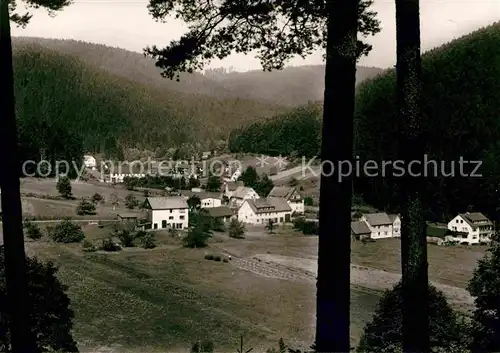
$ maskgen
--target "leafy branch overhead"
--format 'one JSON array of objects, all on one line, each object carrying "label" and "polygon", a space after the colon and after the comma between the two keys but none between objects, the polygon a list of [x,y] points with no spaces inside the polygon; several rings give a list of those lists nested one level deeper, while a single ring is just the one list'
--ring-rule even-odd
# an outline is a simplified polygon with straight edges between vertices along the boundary
[{"label": "leafy branch overhead", "polygon": [[[150,13],[156,21],[165,22],[172,18],[181,19],[188,25],[188,32],[179,39],[171,41],[167,47],[160,49],[156,46],[146,48],[144,53],[157,60],[156,65],[164,70],[162,75],[171,79],[178,78],[181,71],[190,73],[200,70],[213,59],[223,59],[234,53],[245,53],[256,52],[264,70],[282,69],[287,61],[295,56],[306,57],[319,48],[325,49],[327,13],[325,0],[223,0],[219,1],[205,0],[200,1],[186,0],[150,0],[148,7]],[[364,38],[380,32],[380,22],[375,18],[376,12],[369,10],[374,0],[359,0],[358,10],[359,14],[358,27],[359,34]],[[372,46],[358,39],[357,54],[358,58],[369,53]]]},{"label": "leafy branch overhead", "polygon": [[10,20],[14,22],[17,25],[24,28],[29,22],[33,15],[29,13],[28,9],[37,9],[41,7],[45,8],[51,16],[54,15],[54,12],[61,10],[73,2],[70,0],[28,0],[21,2],[24,6],[25,10],[20,13],[18,11],[18,4],[21,3],[14,0],[9,1],[9,8]]}]

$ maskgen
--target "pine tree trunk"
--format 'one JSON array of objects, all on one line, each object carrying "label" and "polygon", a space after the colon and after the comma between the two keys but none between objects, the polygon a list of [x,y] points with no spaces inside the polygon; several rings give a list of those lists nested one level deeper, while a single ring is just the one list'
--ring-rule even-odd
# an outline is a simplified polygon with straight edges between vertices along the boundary
[{"label": "pine tree trunk", "polygon": [[0,116],[1,120],[0,133],[0,164],[2,168],[0,175],[1,198],[3,214],[3,229],[5,264],[5,271],[7,294],[9,321],[11,352],[28,353],[36,352],[35,341],[31,334],[29,320],[30,305],[27,301],[27,288],[26,263],[22,222],[22,211],[20,189],[20,169],[14,98],[12,55],[12,50],[8,4],[8,0],[0,0],[0,80],[1,84],[0,103]]},{"label": "pine tree trunk", "polygon": [[322,163],[334,162],[334,173],[329,176],[331,168],[325,167],[321,176],[320,197],[318,266],[317,286],[316,352],[348,352],[350,348],[350,335],[349,331],[350,317],[350,233],[352,185],[352,178],[339,178],[339,161],[352,160],[353,148],[353,128],[356,62],[357,14],[357,1],[347,0],[328,0],[327,4],[328,14],[328,30],[323,121],[321,155]]},{"label": "pine tree trunk", "polygon": [[[425,218],[421,195],[425,190],[422,175],[415,177],[409,176],[407,170],[400,191],[404,194],[401,237],[401,252],[403,283],[403,352],[429,352],[428,285],[428,274],[426,228]],[[397,52],[397,78],[399,109],[400,140],[399,144],[400,158],[406,162],[406,166],[412,161],[417,160],[422,161],[425,151],[425,142],[423,138],[421,104],[421,72],[419,0],[396,0]],[[412,173],[424,173],[423,165],[413,164]]]}]

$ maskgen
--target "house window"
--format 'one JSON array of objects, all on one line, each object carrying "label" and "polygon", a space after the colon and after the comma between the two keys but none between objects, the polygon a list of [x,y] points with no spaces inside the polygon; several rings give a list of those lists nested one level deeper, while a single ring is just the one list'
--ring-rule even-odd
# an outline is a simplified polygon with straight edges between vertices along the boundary
[{"label": "house window", "polygon": [[158,229],[158,224],[156,223],[154,223],[154,229]]},{"label": "house window", "polygon": [[169,216],[169,220],[173,220],[175,218],[173,216]]},{"label": "house window", "polygon": [[384,236],[385,234],[387,237],[388,232],[386,232],[388,231],[384,232]]},{"label": "house window", "polygon": [[162,220],[162,228],[166,228],[167,227],[167,223],[166,220]]},{"label": "house window", "polygon": [[186,217],[182,215],[178,218],[180,218],[180,220],[184,220],[185,218]]},{"label": "house window", "polygon": [[463,220],[460,220],[460,223],[463,223]]},{"label": "house window", "polygon": [[174,211],[171,209],[168,211],[171,213]]}]

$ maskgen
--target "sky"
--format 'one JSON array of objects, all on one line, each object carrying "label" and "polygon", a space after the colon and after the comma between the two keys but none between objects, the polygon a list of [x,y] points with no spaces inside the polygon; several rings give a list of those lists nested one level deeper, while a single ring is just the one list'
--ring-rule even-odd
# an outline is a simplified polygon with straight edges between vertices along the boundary
[{"label": "sky", "polygon": [[[179,38],[186,30],[184,23],[178,20],[170,20],[166,23],[156,23],[148,13],[146,0],[75,0],[73,4],[51,18],[44,9],[30,10],[34,15],[29,25],[24,29],[13,27],[11,35],[82,40],[140,52],[147,46],[156,45],[162,47],[168,44],[170,40]],[[422,50],[425,51],[494,22],[500,20],[500,0],[420,0]],[[372,53],[360,60],[359,65],[387,68],[395,65],[395,9],[394,0],[375,0],[373,8],[378,14],[382,29],[381,33],[367,40],[373,45]],[[222,61],[218,60],[211,63],[209,67],[232,67],[238,71],[256,70],[261,68],[258,60],[251,55],[233,55]],[[290,66],[322,64],[322,52],[317,52],[304,60],[300,58],[292,59]]]}]

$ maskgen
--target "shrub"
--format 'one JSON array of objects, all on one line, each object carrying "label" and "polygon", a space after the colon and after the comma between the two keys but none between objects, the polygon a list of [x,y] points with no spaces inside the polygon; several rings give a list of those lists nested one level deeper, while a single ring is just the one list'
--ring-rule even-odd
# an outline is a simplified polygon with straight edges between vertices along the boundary
[{"label": "shrub", "polygon": [[98,193],[96,193],[91,197],[91,201],[95,204],[102,203],[104,203],[104,199],[103,196]]},{"label": "shrub", "polygon": [[56,187],[58,191],[63,198],[70,199],[73,197],[72,192],[72,188],[70,179],[66,176],[59,178],[59,179],[56,185]]},{"label": "shrub", "polygon": [[141,247],[145,249],[152,249],[156,247],[155,241],[154,237],[152,233],[146,233],[145,235],[141,237]]},{"label": "shrub", "polygon": [[126,208],[131,210],[138,207],[139,206],[139,202],[133,194],[128,194],[125,199],[124,202]]},{"label": "shrub", "polygon": [[[391,290],[387,290],[379,302],[378,306],[371,322],[366,325],[358,347],[356,352],[388,352],[401,351],[402,333],[402,285],[400,281]],[[442,292],[438,291],[435,287],[429,285],[429,316],[430,325],[429,330],[432,352],[449,349],[452,347],[462,347],[466,344],[465,340],[464,333],[468,331],[464,323],[451,308],[447,302]],[[460,350],[450,350],[450,352],[460,352]]]},{"label": "shrub", "polygon": [[85,239],[82,244],[82,248],[84,252],[93,252],[97,251],[97,247],[91,242]]},{"label": "shrub", "polygon": [[226,258],[224,258],[223,261],[224,263],[228,263],[228,259]]},{"label": "shrub", "polygon": [[213,353],[214,351],[214,345],[211,341],[207,340],[202,340],[204,341],[194,343],[191,348],[190,353]]},{"label": "shrub", "polygon": [[212,260],[214,259],[214,255],[210,254],[208,254],[203,257],[207,260]]},{"label": "shrub", "polygon": [[95,214],[95,210],[96,210],[95,204],[87,199],[82,199],[80,203],[78,205],[76,209],[76,213],[81,216],[86,215],[91,215]]},{"label": "shrub", "polygon": [[114,252],[119,251],[121,250],[120,246],[119,246],[115,243],[111,237],[108,238],[103,240],[102,241],[100,249],[101,250],[109,252]]},{"label": "shrub", "polygon": [[23,226],[24,226],[26,232],[26,236],[30,239],[35,240],[39,240],[43,235],[40,229],[37,224],[34,223],[29,221],[25,221]]},{"label": "shrub", "polygon": [[214,256],[214,261],[220,262],[221,261],[221,257],[219,256]]},{"label": "shrub", "polygon": [[230,222],[229,227],[229,236],[233,238],[239,239],[243,239],[244,238],[245,228],[244,224],[234,217]]},{"label": "shrub", "polygon": [[173,238],[177,238],[178,236],[178,232],[177,230],[173,228],[169,228],[168,231],[169,236]]},{"label": "shrub", "polygon": [[293,220],[293,224],[294,228],[298,230],[303,231],[304,227],[305,219],[304,217],[298,217]]},{"label": "shrub", "polygon": [[134,235],[128,230],[122,230],[118,235],[118,237],[122,246],[125,247],[134,247]]},{"label": "shrub", "polygon": [[98,228],[102,229],[103,227],[104,229],[104,223],[102,221],[98,221]]},{"label": "shrub", "polygon": [[143,230],[140,230],[136,232],[134,237],[137,239],[141,239],[142,238],[147,234],[148,234],[147,232]]},{"label": "shrub", "polygon": [[304,205],[307,206],[313,206],[313,201],[312,197],[308,197],[310,196],[304,198]]},{"label": "shrub", "polygon": [[319,230],[319,226],[318,222],[309,221],[305,221],[303,225],[303,229],[302,230],[304,235],[314,235],[318,234]]},{"label": "shrub", "polygon": [[68,219],[65,219],[58,224],[53,228],[50,231],[49,235],[52,240],[59,243],[77,243],[82,241],[85,237],[84,233],[79,225],[72,222]]}]

